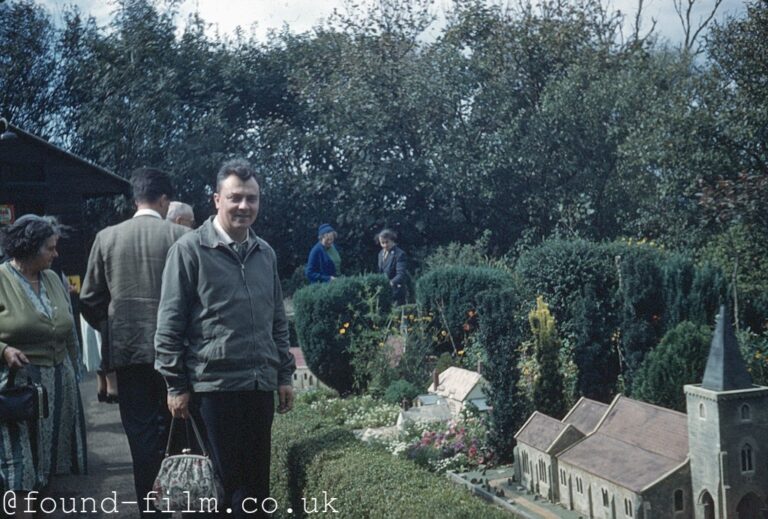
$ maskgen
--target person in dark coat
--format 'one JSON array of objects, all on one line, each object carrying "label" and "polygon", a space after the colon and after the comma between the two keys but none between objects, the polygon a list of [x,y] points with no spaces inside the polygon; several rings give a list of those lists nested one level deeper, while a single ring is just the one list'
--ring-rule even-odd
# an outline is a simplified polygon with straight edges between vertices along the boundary
[{"label": "person in dark coat", "polygon": [[378,271],[386,275],[392,288],[393,298],[396,304],[401,305],[405,304],[407,292],[407,269],[406,256],[403,250],[396,245],[397,233],[390,229],[384,229],[376,235],[376,242],[381,246],[381,250],[378,254]]},{"label": "person in dark coat", "polygon": [[330,282],[340,275],[341,258],[334,244],[337,234],[333,227],[329,224],[320,224],[318,231],[318,241],[310,251],[305,269],[305,275],[310,283],[321,283]]}]

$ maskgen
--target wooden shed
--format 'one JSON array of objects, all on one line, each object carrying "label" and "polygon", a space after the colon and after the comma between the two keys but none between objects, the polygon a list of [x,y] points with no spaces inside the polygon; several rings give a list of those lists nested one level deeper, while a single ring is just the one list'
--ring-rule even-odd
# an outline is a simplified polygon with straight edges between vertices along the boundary
[{"label": "wooden shed", "polygon": [[130,195],[130,185],[128,181],[33,134],[0,120],[0,225],[26,214],[51,215],[70,228],[67,237],[58,243],[62,271],[70,275],[84,276],[93,232],[88,230],[85,219],[85,203],[90,198],[109,196],[121,194]]}]

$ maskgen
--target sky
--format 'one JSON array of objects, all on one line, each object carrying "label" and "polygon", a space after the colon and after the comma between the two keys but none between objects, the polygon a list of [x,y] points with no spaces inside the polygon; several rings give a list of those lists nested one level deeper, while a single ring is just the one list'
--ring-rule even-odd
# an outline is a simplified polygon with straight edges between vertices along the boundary
[{"label": "sky", "polygon": [[[309,31],[321,20],[329,16],[336,9],[344,11],[349,0],[182,0],[179,8],[180,20],[197,10],[204,20],[224,34],[232,33],[237,26],[254,30],[260,39],[264,39],[270,29],[281,29],[286,23],[294,33]],[[673,44],[679,43],[683,36],[680,21],[674,9],[674,0],[644,0],[642,27],[647,30],[651,25],[651,17],[657,21],[656,34]],[[115,6],[110,0],[36,0],[48,8],[54,16],[60,16],[65,5],[77,5],[83,12],[93,15],[99,24],[106,25]],[[720,20],[730,16],[739,17],[744,15],[747,0],[723,0],[715,19]],[[630,32],[639,0],[606,0],[613,8],[627,14],[625,32]],[[703,19],[717,0],[696,0],[692,20]],[[451,0],[435,0],[436,15],[442,13],[452,4]],[[502,5],[515,4],[517,0],[487,0]],[[357,0],[360,4],[372,0]],[[686,5],[688,0],[682,0]]]}]

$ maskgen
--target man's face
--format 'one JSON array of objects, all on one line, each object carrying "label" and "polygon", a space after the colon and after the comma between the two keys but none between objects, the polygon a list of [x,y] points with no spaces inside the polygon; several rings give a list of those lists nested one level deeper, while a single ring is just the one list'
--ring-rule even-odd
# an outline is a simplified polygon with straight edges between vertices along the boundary
[{"label": "man's face", "polygon": [[246,233],[248,229],[256,220],[259,208],[260,191],[258,183],[252,178],[244,182],[237,175],[231,175],[221,184],[219,192],[214,194],[214,199],[217,210],[218,219],[225,231],[230,235]]},{"label": "man's face", "polygon": [[187,214],[181,214],[183,215],[177,216],[174,223],[190,228],[194,228],[195,224],[194,216]]}]

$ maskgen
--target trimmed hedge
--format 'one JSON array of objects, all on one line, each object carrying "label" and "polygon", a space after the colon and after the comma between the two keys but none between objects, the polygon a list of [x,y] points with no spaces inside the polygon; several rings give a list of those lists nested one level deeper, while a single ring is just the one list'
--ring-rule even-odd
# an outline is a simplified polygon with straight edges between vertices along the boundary
[{"label": "trimmed hedge", "polygon": [[[433,316],[432,327],[435,334],[446,327],[458,348],[463,343],[467,332],[464,327],[469,318],[468,312],[477,310],[479,294],[488,290],[500,290],[513,286],[513,279],[511,274],[503,270],[485,267],[441,267],[431,271],[417,280],[416,293],[417,304],[422,312]],[[438,342],[445,346],[451,345],[447,338]]]},{"label": "trimmed hedge", "polygon": [[632,379],[646,355],[661,339],[663,334],[683,319],[702,324],[710,324],[725,293],[725,283],[720,270],[707,265],[697,267],[692,260],[678,254],[668,253],[646,244],[614,243],[595,243],[582,240],[551,240],[521,255],[515,267],[515,273],[525,289],[524,297],[532,307],[537,295],[543,295],[556,318],[562,336],[573,344],[575,361],[579,369],[577,393],[607,402],[617,390],[631,389]]},{"label": "trimmed hedge", "polygon": [[[410,461],[396,458],[387,452],[361,443],[347,430],[334,425],[304,404],[298,404],[294,411],[285,415],[277,415],[273,426],[271,495],[280,506],[275,519],[305,517],[303,498],[307,498],[308,511],[313,509],[312,497],[317,499],[318,511],[323,509],[325,491],[329,499],[336,498],[332,505],[339,512],[333,516],[342,518],[429,517],[464,518],[475,517],[502,518],[510,515],[470,495],[466,490],[451,483],[444,477],[427,472]],[[290,514],[286,511],[289,506],[294,511]]]},{"label": "trimmed hedge", "polygon": [[293,297],[297,338],[309,368],[322,382],[342,393],[350,392],[353,387],[354,377],[349,350],[350,334],[345,331],[357,327],[370,328],[371,323],[363,322],[368,311],[368,299],[373,298],[381,314],[386,316],[392,305],[391,290],[384,275],[363,275],[357,276],[340,277],[329,283],[309,285],[297,291]]}]

